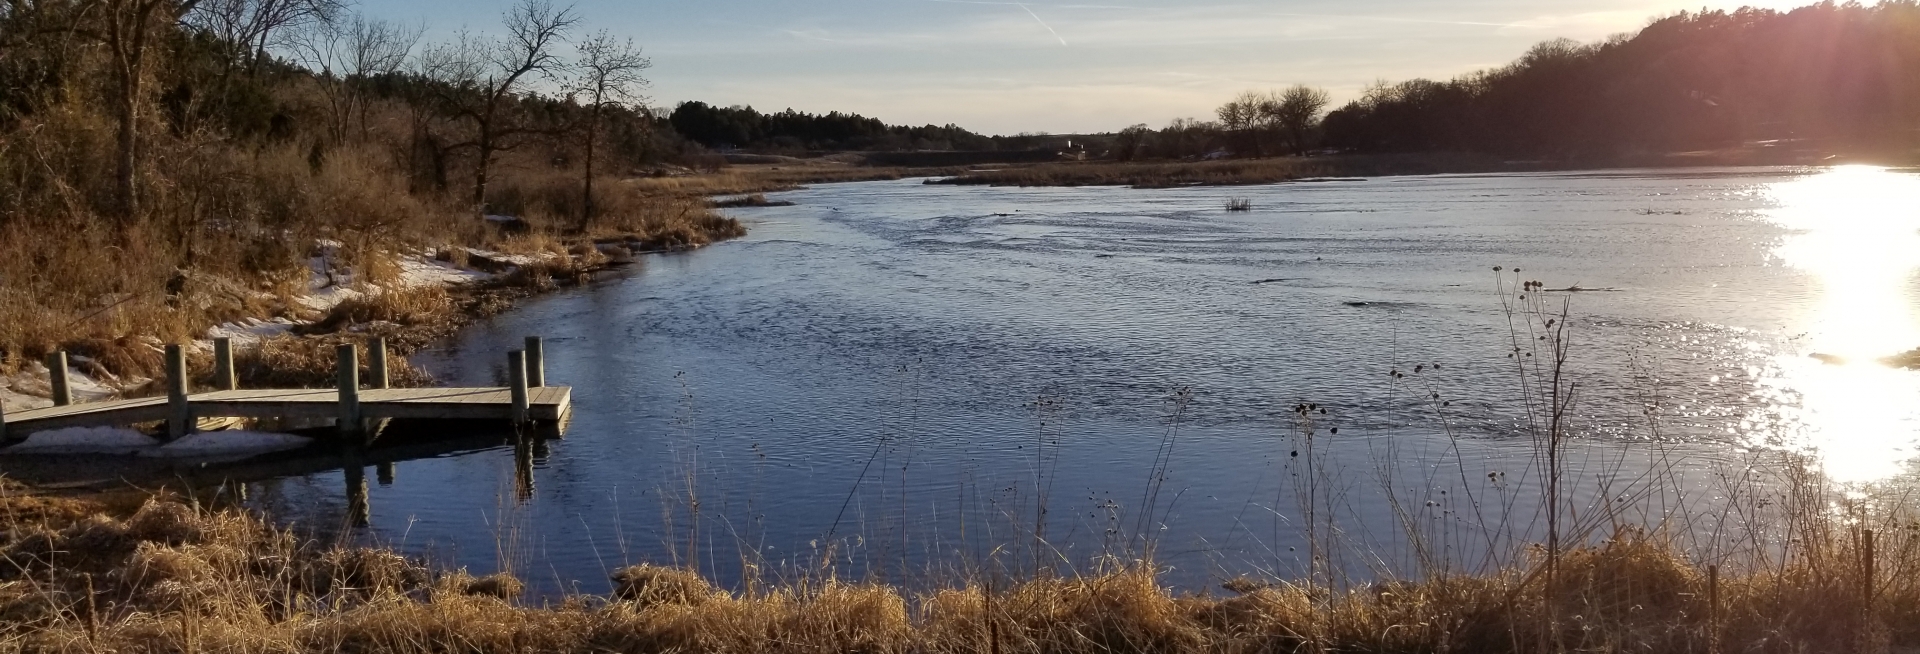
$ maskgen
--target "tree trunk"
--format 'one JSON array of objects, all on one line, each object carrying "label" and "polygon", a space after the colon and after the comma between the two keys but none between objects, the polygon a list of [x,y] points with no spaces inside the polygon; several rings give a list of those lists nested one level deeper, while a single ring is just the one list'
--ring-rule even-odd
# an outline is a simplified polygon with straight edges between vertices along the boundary
[{"label": "tree trunk", "polygon": [[586,131],[584,170],[584,182],[581,229],[584,233],[591,224],[594,217],[593,194],[593,188],[594,176],[593,172],[596,129],[599,121],[600,105],[597,101],[590,115]]},{"label": "tree trunk", "polygon": [[131,17],[113,16],[114,23],[110,28],[110,48],[114,55],[120,95],[116,100],[116,191],[121,219],[133,220],[140,210],[137,183],[140,148],[138,131],[139,107],[143,90],[143,65],[146,30],[146,8],[140,8]]},{"label": "tree trunk", "polygon": [[487,214],[486,202],[488,181],[489,167],[494,148],[491,131],[489,123],[482,122],[480,126],[477,142],[477,158],[474,175],[473,203],[478,214],[482,216]]},{"label": "tree trunk", "polygon": [[[139,144],[137,129],[138,114],[137,107],[140,86],[136,72],[131,72],[132,79],[123,81],[116,113],[117,128],[116,177],[116,194],[122,219],[132,220],[138,215],[139,207],[136,176]],[[129,71],[123,71],[123,75],[127,75]]]},{"label": "tree trunk", "polygon": [[488,182],[488,166],[492,152],[491,145],[483,142],[479,147],[478,160],[475,167],[473,203],[479,215],[487,215],[486,197]]}]

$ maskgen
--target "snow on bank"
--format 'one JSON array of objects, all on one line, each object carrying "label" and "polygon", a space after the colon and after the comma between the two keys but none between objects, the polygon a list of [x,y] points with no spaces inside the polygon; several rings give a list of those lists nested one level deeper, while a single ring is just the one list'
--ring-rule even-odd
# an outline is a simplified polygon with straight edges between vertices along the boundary
[{"label": "snow on bank", "polygon": [[494,276],[487,273],[460,268],[425,255],[404,257],[400,261],[402,286],[409,288],[428,286],[452,286],[479,283],[490,279]]},{"label": "snow on bank", "polygon": [[[479,283],[494,278],[491,274],[462,268],[437,260],[431,251],[412,252],[400,256],[396,262],[400,269],[399,279],[390,289],[379,287],[357,288],[355,272],[335,266],[339,244],[323,240],[320,245],[320,254],[308,259],[309,277],[306,292],[293,298],[294,303],[307,312],[324,314],[344,302],[373,293],[436,286],[446,288]],[[208,331],[207,339],[229,337],[236,346],[252,345],[262,340],[287,334],[300,323],[284,317],[269,319],[253,318],[219,325]]]},{"label": "snow on bank", "polygon": [[239,454],[261,454],[302,448],[311,444],[313,439],[296,435],[238,430],[198,432],[152,450],[140,452],[140,456],[157,457],[194,457]]},{"label": "snow on bank", "polygon": [[85,454],[135,456],[154,458],[199,458],[217,456],[264,454],[303,448],[311,444],[312,439],[295,435],[234,430],[197,433],[164,445],[155,439],[135,430],[124,428],[97,428],[87,427],[43,431],[32,434],[22,443],[0,450],[1,455],[76,455]]},{"label": "snow on bank", "polygon": [[[329,240],[316,241],[316,254],[308,259],[308,281],[305,292],[292,298],[292,310],[305,315],[324,314],[346,301],[372,293],[437,286],[447,288],[480,283],[495,278],[495,274],[457,266],[437,259],[433,250],[423,250],[401,253],[395,262],[401,270],[397,281],[385,288],[361,283],[354,271],[338,265],[341,243]],[[52,406],[48,369],[34,361],[11,375],[0,375],[0,406],[9,412]],[[212,352],[212,338],[229,338],[238,347],[253,346],[264,340],[286,335],[303,323],[295,317],[254,318],[213,326],[201,340],[189,345],[195,352]],[[125,389],[136,388],[152,381],[146,378],[115,378],[108,374],[97,377],[86,371],[99,369],[87,366],[85,357],[72,356],[68,375],[75,402],[90,402],[118,398]],[[540,257],[471,250],[473,254],[515,267],[540,262]],[[160,347],[158,340],[148,339],[156,353]]]},{"label": "snow on bank", "polygon": [[209,339],[226,337],[237,346],[251,345],[261,340],[280,336],[290,333],[297,323],[282,317],[268,320],[250,318],[245,320],[218,325],[209,330],[207,335]]},{"label": "snow on bank", "polygon": [[[23,365],[16,373],[0,377],[0,403],[9,411],[19,411],[52,406],[49,369],[42,362],[34,361]],[[137,386],[149,382],[144,378],[128,379],[110,378],[101,381],[84,372],[82,367],[90,361],[86,356],[70,355],[68,369],[69,387],[75,402],[90,402],[116,398],[122,387]]]},{"label": "snow on bank", "polygon": [[4,449],[0,453],[12,454],[60,455],[83,454],[109,454],[132,455],[150,449],[157,448],[159,444],[156,440],[138,431],[125,428],[101,428],[81,427],[37,432],[32,434],[23,442]]}]

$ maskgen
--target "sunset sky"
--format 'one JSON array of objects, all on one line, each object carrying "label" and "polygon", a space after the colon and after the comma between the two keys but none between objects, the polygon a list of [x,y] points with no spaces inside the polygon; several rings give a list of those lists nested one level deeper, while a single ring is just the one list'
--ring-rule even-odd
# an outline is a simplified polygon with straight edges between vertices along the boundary
[{"label": "sunset sky", "polygon": [[[1213,0],[1110,0],[1020,3],[962,0],[582,0],[574,4],[586,30],[604,29],[633,38],[654,58],[652,104],[668,107],[687,100],[750,105],[762,110],[852,111],[899,124],[954,123],[984,133],[1113,131],[1134,123],[1160,125],[1175,117],[1207,117],[1220,102],[1238,91],[1303,83],[1327,88],[1342,103],[1376,79],[1441,78],[1510,61],[1535,42],[1562,36],[1586,41],[1637,29],[1653,18],[1683,9],[1732,8],[1742,4],[1785,7],[1800,3],[1685,2],[1652,0],[1473,0],[1443,3],[1408,0],[1301,0],[1286,2],[1228,2]],[[362,11],[383,19],[426,23],[428,40],[442,39],[464,26],[476,31],[495,31],[508,0],[421,0],[362,4]]]}]

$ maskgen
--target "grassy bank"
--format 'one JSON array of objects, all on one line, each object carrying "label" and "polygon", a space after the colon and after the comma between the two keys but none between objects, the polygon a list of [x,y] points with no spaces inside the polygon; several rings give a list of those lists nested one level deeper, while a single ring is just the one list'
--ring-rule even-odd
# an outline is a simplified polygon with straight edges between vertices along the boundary
[{"label": "grassy bank", "polygon": [[794,190],[808,184],[898,180],[903,178],[959,175],[965,170],[956,168],[928,168],[874,167],[822,159],[798,164],[757,164],[735,165],[684,175],[659,177],[636,180],[633,185],[644,195],[654,196],[693,195],[713,196],[728,195],[744,195]]},{"label": "grassy bank", "polygon": [[[524,54],[528,68],[502,71],[484,56],[500,43],[421,46],[420,31],[338,12],[338,3],[301,4],[284,22],[263,21],[255,37],[236,39],[230,13],[249,4],[153,3],[128,18],[84,4],[41,3],[0,14],[0,204],[0,375],[19,376],[56,348],[70,352],[81,372],[110,387],[135,392],[160,370],[160,346],[204,339],[215,326],[242,320],[281,319],[308,335],[388,328],[404,347],[498,304],[508,288],[540,289],[630,252],[693,247],[743,234],[740,223],[713,211],[698,193],[644,193],[635,183],[683,156],[671,132],[651,129],[656,120],[630,103],[549,99],[521,84],[560,65],[564,31],[580,17],[534,1],[523,5],[519,27],[543,32]],[[472,252],[531,264],[480,289],[423,290],[405,278],[406,263],[428,252],[449,252],[460,266]],[[261,361],[293,365],[317,345],[293,342],[259,356]],[[345,289],[359,299],[340,306],[310,300]]]},{"label": "grassy bank", "polygon": [[1561,553],[1550,583],[1546,557],[1477,575],[1438,575],[1330,589],[1299,581],[1237,579],[1218,592],[1192,594],[1172,592],[1156,580],[1152,562],[1119,560],[1082,575],[1011,580],[984,570],[935,587],[912,589],[837,579],[827,570],[748,580],[741,589],[719,589],[687,570],[645,566],[618,571],[599,592],[531,605],[512,575],[433,570],[390,551],[316,543],[241,512],[175,498],[99,501],[33,496],[9,484],[0,500],[4,559],[0,561],[0,650],[42,652],[566,652],[570,651],[801,652],[1274,652],[1278,651],[1463,652],[1631,651],[1698,652],[1882,651],[1920,645],[1920,543],[1907,528],[1882,533],[1870,579],[1860,541],[1834,524],[1806,523],[1789,555],[1777,560],[1727,561],[1710,570],[1654,535],[1631,528]]}]

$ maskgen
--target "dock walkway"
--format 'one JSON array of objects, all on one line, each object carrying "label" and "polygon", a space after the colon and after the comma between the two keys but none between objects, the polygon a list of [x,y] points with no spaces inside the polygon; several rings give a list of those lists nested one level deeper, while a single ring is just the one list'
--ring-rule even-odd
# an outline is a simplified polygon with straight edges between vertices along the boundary
[{"label": "dock walkway", "polygon": [[4,412],[4,441],[19,441],[32,432],[75,427],[112,427],[166,421],[169,439],[183,436],[202,418],[292,419],[296,420],[337,419],[345,431],[361,432],[366,421],[384,419],[449,420],[499,420],[523,423],[564,421],[571,409],[571,388],[545,386],[540,338],[530,336],[527,349],[509,353],[510,387],[387,389],[385,343],[376,338],[367,346],[372,372],[367,383],[360,381],[357,353],[352,345],[339,346],[338,389],[235,389],[230,341],[216,339],[215,384],[227,389],[187,393],[184,355],[179,346],[167,346],[170,392],[168,396],[71,404],[65,372],[66,356],[60,352],[48,358],[56,406]]}]

